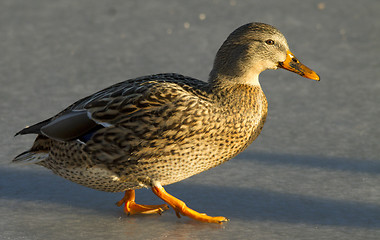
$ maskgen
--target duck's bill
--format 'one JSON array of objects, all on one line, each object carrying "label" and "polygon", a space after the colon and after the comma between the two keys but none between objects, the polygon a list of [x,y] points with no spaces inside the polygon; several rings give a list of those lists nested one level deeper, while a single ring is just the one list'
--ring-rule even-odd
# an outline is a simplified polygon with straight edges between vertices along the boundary
[{"label": "duck's bill", "polygon": [[319,81],[320,79],[320,77],[312,70],[306,66],[301,63],[288,49],[287,54],[287,56],[284,62],[280,62],[278,66],[282,68],[298,74],[306,78],[307,78]]}]

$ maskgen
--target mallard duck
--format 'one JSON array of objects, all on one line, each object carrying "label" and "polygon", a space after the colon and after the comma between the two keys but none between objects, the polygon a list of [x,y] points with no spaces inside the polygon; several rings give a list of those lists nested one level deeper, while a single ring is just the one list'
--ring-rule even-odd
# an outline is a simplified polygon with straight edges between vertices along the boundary
[{"label": "mallard duck", "polygon": [[116,205],[124,205],[124,211],[128,214],[144,214],[161,213],[169,207],[165,204],[157,205],[144,205],[135,203],[135,190],[141,188],[151,188],[154,193],[174,209],[178,217],[182,215],[204,222],[222,223],[229,219],[221,216],[214,217],[199,213],[187,207],[185,203],[166,192],[163,186],[177,182],[222,164],[246,149],[260,134],[267,116],[267,101],[258,80],[259,74],[264,70],[282,68],[296,73],[309,79],[319,80],[319,75],[301,63],[290,51],[285,37],[275,27],[262,23],[249,23],[238,28],[230,34],[217,53],[209,78],[207,82],[173,73],[158,74],[130,79],[116,84],[77,101],[51,118],[21,130],[15,135],[38,134],[31,149],[17,156],[13,161],[38,164],[52,170],[56,174],[84,186],[103,191],[114,192],[125,191],[125,195]]}]

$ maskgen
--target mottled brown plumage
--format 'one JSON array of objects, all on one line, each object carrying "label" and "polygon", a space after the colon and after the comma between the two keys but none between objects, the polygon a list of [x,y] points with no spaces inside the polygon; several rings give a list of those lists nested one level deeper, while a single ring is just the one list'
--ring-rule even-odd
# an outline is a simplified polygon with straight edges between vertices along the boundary
[{"label": "mottled brown plumage", "polygon": [[[283,35],[274,27],[259,23],[251,23],[243,26],[233,32],[224,43],[218,53],[208,82],[172,73],[147,76],[128,80],[114,85],[76,102],[52,118],[21,131],[17,134],[34,133],[38,135],[31,149],[15,158],[15,161],[33,162],[50,169],[56,174],[72,181],[98,190],[114,192],[138,189],[142,187],[154,187],[174,183],[219,165],[230,159],[245,149],[261,133],[267,114],[267,101],[258,81],[258,74],[267,69],[275,69],[279,66],[298,73],[309,70],[301,64],[292,68],[281,66],[289,56],[290,51]],[[311,73],[307,77],[317,79]],[[296,59],[291,55],[293,65]]]},{"label": "mottled brown plumage", "polygon": [[259,134],[265,121],[267,106],[265,96],[259,86],[233,85],[223,89],[214,94],[206,83],[176,74],[160,74],[129,80],[111,87],[95,94],[93,98],[86,98],[77,102],[51,120],[58,119],[67,112],[78,111],[88,111],[95,122],[111,124],[110,126],[98,129],[86,143],[76,139],[65,141],[50,139],[40,135],[36,142],[44,145],[49,154],[48,158],[37,163],[52,170],[57,174],[82,185],[104,191],[121,191],[151,186],[151,181],[160,181],[162,185],[171,184],[221,164],[246,148]]}]

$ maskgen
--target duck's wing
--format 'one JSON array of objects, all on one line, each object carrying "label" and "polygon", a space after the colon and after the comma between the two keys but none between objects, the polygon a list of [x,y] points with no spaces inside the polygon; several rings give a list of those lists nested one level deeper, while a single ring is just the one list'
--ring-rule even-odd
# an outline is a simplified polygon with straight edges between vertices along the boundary
[{"label": "duck's wing", "polygon": [[52,118],[22,130],[17,134],[24,134],[35,133],[55,140],[66,141],[78,140],[85,144],[85,149],[102,161],[114,161],[116,155],[130,153],[137,154],[145,148],[145,154],[149,153],[150,146],[153,153],[156,145],[163,146],[172,142],[181,140],[186,136],[188,137],[201,127],[200,119],[204,116],[209,104],[207,97],[201,89],[206,83],[179,75],[160,74],[126,81],[112,86],[76,102]]},{"label": "duck's wing", "polygon": [[90,139],[85,144],[85,150],[91,155],[94,162],[99,164],[118,165],[122,162],[124,164],[132,164],[141,159],[150,159],[172,153],[178,144],[182,145],[187,140],[190,147],[192,137],[196,135],[200,135],[208,129],[207,125],[212,122],[210,113],[212,104],[205,94],[201,94],[198,88],[194,88],[187,84],[180,84],[176,82],[169,82],[151,83],[147,82],[137,88],[145,89],[142,91],[135,91],[126,95],[112,96],[112,99],[104,98],[98,101],[87,103],[84,107],[89,112],[88,116],[95,122],[104,126],[92,134]]}]

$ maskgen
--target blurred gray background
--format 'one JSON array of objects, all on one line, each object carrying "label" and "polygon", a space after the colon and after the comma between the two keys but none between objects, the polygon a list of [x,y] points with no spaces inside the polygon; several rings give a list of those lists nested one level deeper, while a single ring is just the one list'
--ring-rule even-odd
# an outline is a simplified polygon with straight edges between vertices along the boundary
[{"label": "blurred gray background", "polygon": [[[0,0],[0,116],[1,122],[0,157],[0,239],[302,239],[380,239],[380,146],[379,142],[380,64],[380,2],[371,0],[321,1],[272,0],[264,1],[222,0],[204,1],[98,1]],[[198,223],[187,218],[177,219],[172,209],[159,216],[139,216],[127,217],[114,203],[122,197],[123,193],[105,193],[86,188],[63,179],[38,166],[9,164],[13,157],[31,146],[34,136],[13,137],[14,133],[26,126],[48,118],[76,100],[117,82],[143,75],[166,72],[175,72],[206,80],[216,52],[229,33],[241,25],[253,21],[269,23],[280,29],[287,38],[291,50],[305,64],[321,75],[321,82],[312,81],[283,70],[263,72],[260,76],[261,83],[269,101],[269,117],[261,135],[246,151],[227,163],[184,181],[168,186],[167,191],[185,201],[188,206],[211,215],[224,215],[232,220],[224,225]],[[149,190],[137,190],[137,202],[146,204],[161,203]]]}]

